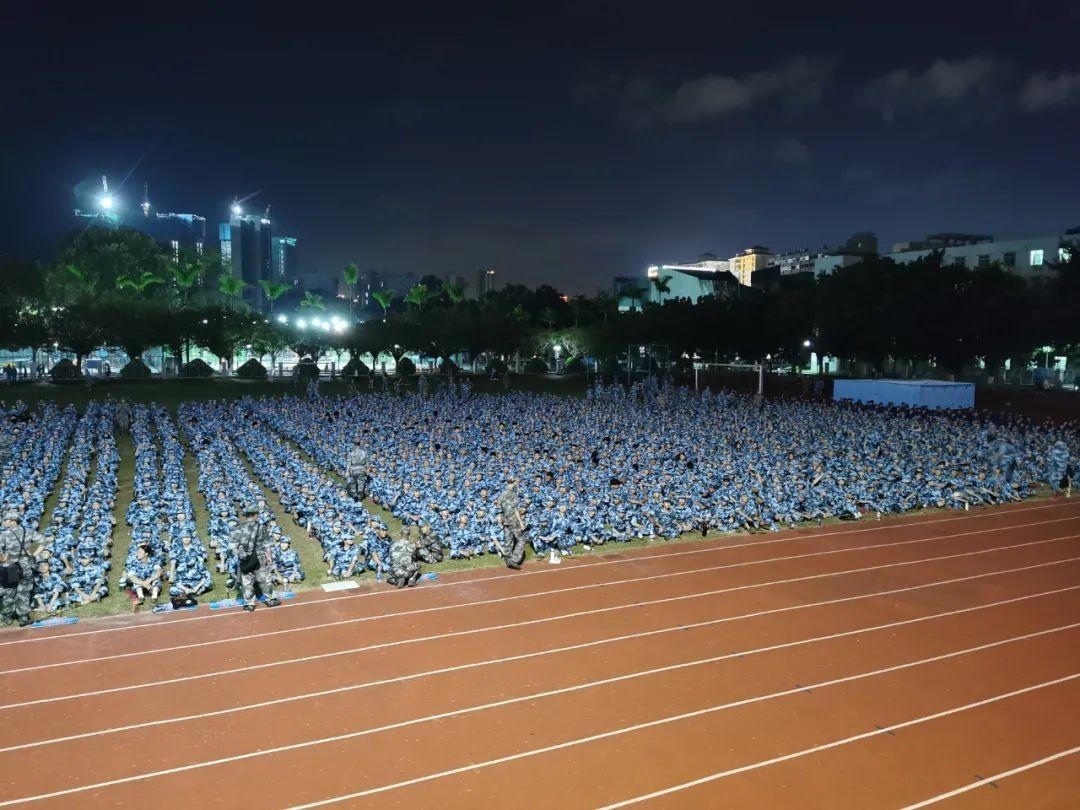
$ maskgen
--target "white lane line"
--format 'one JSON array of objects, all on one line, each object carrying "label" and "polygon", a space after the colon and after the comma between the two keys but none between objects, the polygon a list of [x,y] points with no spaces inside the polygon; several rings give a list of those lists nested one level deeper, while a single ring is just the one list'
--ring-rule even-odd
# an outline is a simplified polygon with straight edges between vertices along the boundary
[{"label": "white lane line", "polygon": [[[303,806],[314,807],[388,791],[407,786],[578,745],[639,730],[715,713],[724,710],[771,700],[912,668],[1080,627],[1077,622],[878,669],[700,709],[504,757],[328,799]],[[682,668],[689,665],[674,665],[614,677],[595,682],[536,693],[348,733],[154,771],[147,772],[67,789],[0,802],[0,807],[68,795],[180,773],[358,738],[382,732],[460,716],[630,680]],[[1078,673],[1046,684],[1057,683],[1080,677]],[[871,736],[896,727],[889,727],[863,736]],[[1011,694],[1017,694],[1037,687],[1029,687]]]},{"label": "white lane line", "polygon": [[[451,776],[597,741],[724,710],[805,692],[806,689],[816,689],[869,677],[969,653],[979,648],[971,649],[849,677],[810,685],[639,724],[520,753],[431,774],[416,778],[306,804],[293,806],[288,810],[306,810],[398,789]],[[903,728],[930,721],[1080,678],[1079,672],[918,718],[770,759],[723,771],[703,778],[603,807],[601,810],[610,810],[671,793],[701,784],[819,752]],[[1023,636],[994,643],[998,645],[1023,640]],[[1063,628],[1054,628],[1041,633],[1057,632]]]},{"label": "white lane line", "polygon": [[917,810],[965,793],[991,783],[997,782],[1018,774],[1076,754],[1080,752],[1080,745],[1007,770],[988,777],[981,778],[970,784],[907,806],[900,810]]},{"label": "white lane line", "polygon": [[[97,690],[32,700],[0,706],[0,710],[6,710],[99,696],[200,680],[300,663],[431,641],[541,624],[583,616],[699,598],[714,595],[717,591],[710,591],[604,608],[588,610],[519,622],[380,643],[349,649],[291,659],[278,660],[236,668]],[[838,604],[874,597],[899,594],[938,586],[1039,569],[1067,563],[1080,561],[1080,556],[1031,565],[971,575],[870,593],[758,611],[684,626],[690,628],[784,613],[814,607]]]},{"label": "white lane line", "polygon": [[[989,528],[943,536],[935,536],[895,542],[837,549],[734,563],[567,587],[482,600],[476,600],[353,618],[302,626],[156,648],[148,648],[127,652],[0,670],[0,676],[45,670],[201,648],[258,638],[262,639],[283,635],[399,617],[417,615],[517,601],[562,594],[699,574],[837,554],[876,550],[953,539],[960,537],[1001,531],[1001,528]],[[1080,537],[1076,534],[1027,543],[995,547],[970,554],[987,553]],[[1080,519],[1079,516],[1032,523],[1027,526],[1037,526]],[[822,575],[827,576],[873,570],[890,566],[890,564]],[[899,564],[913,564],[933,559],[948,559],[959,554],[935,558],[927,558]],[[771,584],[792,582],[815,578],[819,575],[780,581]]]},{"label": "white lane line", "polygon": [[[722,779],[731,776],[828,750],[883,734],[950,716],[1044,688],[1072,681],[1080,677],[1080,673],[1075,673],[1064,677],[1044,682],[972,703],[939,712],[837,740],[770,759],[727,770],[647,794],[604,806],[601,810],[613,810],[633,804],[671,794],[682,790]],[[304,807],[312,807],[317,806],[313,804]]]},{"label": "white lane line", "polygon": [[[747,616],[735,616],[683,625],[679,625],[494,659],[490,659],[404,675],[222,709],[97,730],[0,748],[0,754],[129,731],[216,717],[387,685],[417,680],[428,677],[537,658],[625,641],[655,636],[739,620]],[[928,615],[762,647],[689,662],[677,666],[691,666],[812,644],[964,614],[1059,594],[1080,589],[1080,584]],[[802,606],[804,608],[834,603],[842,599]]]},{"label": "white lane line", "polygon": [[[419,590],[426,591],[434,589],[479,584],[506,579],[563,573],[589,567],[633,563],[671,557],[677,557],[827,537],[863,533],[960,521],[968,521],[1011,514],[1062,508],[1075,504],[1057,502],[1044,505],[1010,509],[983,508],[979,514],[966,513],[960,516],[905,522],[886,521],[879,525],[861,528],[801,535],[788,535],[768,540],[726,545],[718,545],[666,553],[634,555],[635,548],[621,552],[632,556],[616,559],[606,559],[604,554],[580,558],[574,563],[556,567],[538,565],[530,570],[419,585]],[[26,637],[0,641],[0,647],[16,644],[47,642],[91,635],[165,627],[213,619],[247,616],[241,611],[226,610],[182,618],[171,618],[147,623]],[[408,591],[388,588],[364,593],[304,600],[283,603],[275,612],[280,612],[285,608],[296,608],[378,596],[400,596]],[[1014,527],[1008,526],[996,527],[1000,530],[1038,524],[1022,524]]]}]

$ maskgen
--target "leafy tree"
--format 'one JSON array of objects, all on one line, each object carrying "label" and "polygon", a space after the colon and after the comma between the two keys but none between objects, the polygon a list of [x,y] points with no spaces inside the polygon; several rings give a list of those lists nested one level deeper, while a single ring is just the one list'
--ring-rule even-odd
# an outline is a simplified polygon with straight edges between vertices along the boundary
[{"label": "leafy tree", "polygon": [[117,277],[116,282],[116,289],[120,291],[131,291],[141,296],[149,287],[160,284],[164,284],[165,280],[153,272],[148,270],[142,272],[137,275],[122,275]]},{"label": "leafy tree", "polygon": [[218,279],[218,289],[223,298],[226,303],[238,303],[241,299],[244,290],[248,285],[246,282],[231,273],[224,273]]},{"label": "leafy tree", "polygon": [[270,374],[277,365],[277,359],[293,342],[292,335],[277,324],[263,322],[257,324],[249,339],[250,344],[254,352],[260,357],[269,356],[271,363]]},{"label": "leafy tree", "polygon": [[52,314],[50,329],[54,339],[63,350],[76,354],[76,367],[81,371],[81,365],[84,358],[101,345],[104,337],[104,314],[97,303],[88,298],[55,310]]},{"label": "leafy tree", "polygon": [[642,309],[645,301],[648,295],[648,287],[640,284],[625,286],[621,291],[622,296],[629,299],[631,303],[631,309]]},{"label": "leafy tree", "polygon": [[103,321],[102,340],[107,344],[120,346],[131,360],[138,359],[150,346],[165,342],[166,332],[160,326],[168,321],[171,315],[163,306],[139,299],[125,301],[114,301],[101,304],[99,313]]},{"label": "leafy tree", "polygon": [[275,302],[291,288],[287,283],[279,283],[263,279],[258,282],[265,296],[270,305],[270,312],[273,313]]},{"label": "leafy tree", "polygon": [[656,290],[658,299],[658,303],[663,303],[663,296],[670,293],[670,283],[673,278],[669,273],[665,275],[653,277],[650,280]]},{"label": "leafy tree", "polygon": [[350,262],[343,270],[343,279],[349,290],[349,298],[350,312],[353,311],[354,300],[356,296],[356,288],[359,278],[359,270],[355,263]]},{"label": "leafy tree", "polygon": [[426,285],[422,283],[418,283],[411,288],[403,300],[408,304],[413,304],[417,311],[421,311],[428,300],[430,293],[430,288]]},{"label": "leafy tree", "polygon": [[57,266],[67,268],[70,276],[75,282],[77,290],[90,294],[118,289],[117,281],[121,278],[142,279],[146,272],[159,279],[167,276],[167,267],[171,262],[164,250],[148,235],[129,228],[111,229],[91,227],[70,237],[61,248]]},{"label": "leafy tree", "polygon": [[457,306],[464,300],[465,292],[465,284],[453,283],[449,281],[444,281],[442,285],[442,292],[448,300],[452,306]]},{"label": "leafy tree", "polygon": [[323,311],[327,308],[321,295],[310,291],[306,291],[299,305],[301,309],[311,309]]},{"label": "leafy tree", "polygon": [[190,255],[185,252],[181,256],[179,261],[171,265],[171,270],[178,293],[181,306],[186,306],[189,302],[191,291],[199,282],[203,275],[203,264],[200,257]]},{"label": "leafy tree", "polygon": [[383,309],[383,316],[386,317],[391,304],[396,292],[394,289],[384,289],[372,293],[372,296]]},{"label": "leafy tree", "polygon": [[194,327],[193,341],[197,345],[205,349],[231,366],[239,346],[246,341],[250,333],[251,319],[245,315],[225,306],[211,305],[198,312]]}]

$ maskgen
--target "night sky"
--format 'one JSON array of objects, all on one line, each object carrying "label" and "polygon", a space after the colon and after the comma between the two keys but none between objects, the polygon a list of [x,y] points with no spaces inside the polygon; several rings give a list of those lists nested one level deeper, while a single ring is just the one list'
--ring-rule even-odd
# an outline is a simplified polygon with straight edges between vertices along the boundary
[{"label": "night sky", "polygon": [[76,13],[57,3],[24,3],[4,8],[0,54],[0,254],[45,258],[67,222],[73,184],[107,174],[126,205],[138,204],[146,180],[157,209],[201,213],[214,233],[233,196],[262,190],[249,206],[271,205],[276,231],[299,237],[303,269],[337,268],[348,261],[390,272],[463,274],[471,283],[478,268],[495,267],[500,279],[592,293],[616,275],[640,273],[651,262],[688,260],[707,250],[726,257],[756,242],[778,250],[841,241],[855,230],[875,230],[883,245],[948,229],[1006,236],[1053,235],[1080,222],[1080,0],[985,3],[773,3],[583,2],[354,6],[352,11],[302,2],[278,10],[269,4],[86,4]]}]

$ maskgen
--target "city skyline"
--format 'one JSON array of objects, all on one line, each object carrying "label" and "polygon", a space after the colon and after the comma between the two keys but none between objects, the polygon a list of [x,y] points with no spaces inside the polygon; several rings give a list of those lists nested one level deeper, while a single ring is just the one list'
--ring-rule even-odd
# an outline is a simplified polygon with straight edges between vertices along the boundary
[{"label": "city skyline", "polygon": [[[142,198],[142,181],[173,210],[199,212],[210,223],[225,221],[232,196],[262,189],[253,206],[271,203],[304,246],[304,264],[330,271],[353,261],[366,268],[475,278],[478,268],[497,268],[499,283],[548,283],[572,293],[596,291],[616,274],[635,273],[655,262],[685,261],[706,252],[729,257],[755,243],[780,251],[817,245],[854,231],[873,230],[884,245],[940,231],[986,232],[1003,238],[1058,233],[1080,224],[1075,191],[1080,181],[1069,134],[1080,127],[1080,77],[1073,54],[1080,13],[1074,2],[984,4],[976,18],[963,10],[917,3],[886,12],[844,2],[807,8],[765,2],[751,11],[595,3],[476,8],[477,13],[380,9],[358,26],[343,18],[337,33],[302,12],[248,19],[234,9],[181,21],[154,7],[76,13],[64,27],[32,7],[11,11],[11,25],[21,33],[2,56],[11,123],[0,132],[6,183],[0,206],[0,255],[49,256],[72,182],[106,173],[130,206]],[[239,72],[245,76],[242,93],[219,93]],[[152,54],[136,53],[147,40],[155,43]]]}]

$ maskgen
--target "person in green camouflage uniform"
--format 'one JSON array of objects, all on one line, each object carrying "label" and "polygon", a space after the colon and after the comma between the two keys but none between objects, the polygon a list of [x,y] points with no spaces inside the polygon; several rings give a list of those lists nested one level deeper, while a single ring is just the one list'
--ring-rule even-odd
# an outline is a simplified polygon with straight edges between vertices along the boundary
[{"label": "person in green camouflage uniform", "polygon": [[17,585],[10,587],[0,587],[0,617],[5,625],[17,621],[20,627],[25,627],[31,623],[30,615],[36,570],[31,550],[44,540],[38,533],[27,530],[20,525],[21,515],[17,510],[10,510],[4,514],[0,529],[0,564],[17,563],[21,572],[21,578]]},{"label": "person in green camouflage uniform", "polygon": [[391,544],[389,553],[390,559],[390,572],[387,579],[388,584],[403,587],[414,585],[420,576],[421,568],[417,558],[417,545],[412,536],[412,527],[403,527],[401,536]]},{"label": "person in green camouflage uniform", "polygon": [[524,537],[525,529],[523,520],[519,507],[519,499],[517,489],[517,481],[514,477],[508,480],[507,489],[500,495],[497,501],[500,512],[500,518],[503,530],[503,541],[496,544],[506,566],[512,569],[519,569],[524,559],[526,542]]},{"label": "person in green camouflage uniform", "polygon": [[[237,577],[241,584],[245,611],[253,611],[256,606],[254,586],[257,582],[262,593],[266,598],[266,606],[275,607],[281,603],[276,594],[273,575],[275,568],[272,549],[273,542],[269,532],[257,518],[258,510],[254,505],[247,505],[242,509],[246,520],[234,529],[230,537],[230,541],[236,550],[237,566]],[[259,566],[254,571],[246,572],[240,571],[241,561],[253,554],[257,556]]]}]

